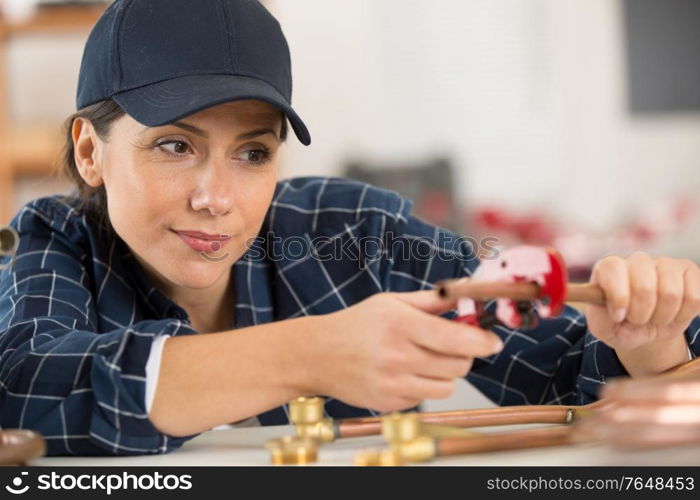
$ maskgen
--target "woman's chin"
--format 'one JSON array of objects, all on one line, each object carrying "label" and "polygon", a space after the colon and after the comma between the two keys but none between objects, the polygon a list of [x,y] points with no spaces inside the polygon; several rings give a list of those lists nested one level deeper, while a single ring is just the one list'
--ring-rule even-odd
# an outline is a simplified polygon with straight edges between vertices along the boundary
[{"label": "woman's chin", "polygon": [[216,265],[211,263],[203,262],[194,264],[188,263],[186,269],[175,269],[169,280],[178,286],[182,287],[198,289],[204,289],[213,286],[216,282],[220,280],[225,272],[230,272],[231,266]]}]

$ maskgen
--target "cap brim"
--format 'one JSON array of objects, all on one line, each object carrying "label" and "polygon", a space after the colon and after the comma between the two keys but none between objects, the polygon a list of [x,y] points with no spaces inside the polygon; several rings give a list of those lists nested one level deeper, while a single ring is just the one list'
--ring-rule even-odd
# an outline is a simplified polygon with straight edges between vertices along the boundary
[{"label": "cap brim", "polygon": [[144,125],[153,127],[167,124],[205,109],[226,102],[250,99],[260,100],[278,108],[286,115],[296,135],[302,144],[309,145],[311,141],[307,128],[285,98],[274,88],[262,80],[248,77],[231,75],[189,75],[151,84],[116,94],[111,98],[133,118]]}]

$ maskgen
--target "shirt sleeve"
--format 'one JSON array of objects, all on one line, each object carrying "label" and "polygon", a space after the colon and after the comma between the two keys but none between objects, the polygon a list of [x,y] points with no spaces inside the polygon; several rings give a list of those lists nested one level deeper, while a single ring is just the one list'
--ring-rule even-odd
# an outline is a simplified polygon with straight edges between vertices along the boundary
[{"label": "shirt sleeve", "polygon": [[[498,326],[492,330],[504,340],[505,347],[500,353],[486,358],[476,359],[466,379],[498,405],[535,404],[586,404],[597,400],[599,388],[611,378],[628,375],[614,350],[595,338],[587,328],[585,316],[572,307],[566,306],[562,314],[554,318],[542,319],[536,327],[531,329],[514,329]],[[436,282],[443,279],[470,276],[479,263],[474,250],[476,242],[425,222],[405,211],[392,229],[395,234],[392,245],[387,250],[383,273],[386,290],[405,291],[433,288]],[[700,316],[692,322],[686,333],[689,346],[696,350],[699,346]],[[457,316],[455,310],[443,315],[451,319]],[[492,301],[486,304],[487,310],[492,310],[496,303]]]},{"label": "shirt sleeve", "polygon": [[146,413],[149,414],[152,406],[159,377],[160,365],[163,350],[165,342],[169,337],[164,335],[156,338],[151,345],[150,352],[146,366],[146,394],[145,399]]},{"label": "shirt sleeve", "polygon": [[[154,340],[168,336],[198,333],[189,325],[177,319],[146,320],[109,331],[99,331],[95,286],[83,265],[85,253],[73,238],[47,225],[19,223],[16,217],[11,224],[18,232],[20,239],[14,262],[0,272],[0,425],[4,428],[25,428],[40,432],[46,438],[49,455],[130,455],[164,453],[177,448],[194,436],[172,437],[159,432],[148,418],[146,406],[146,365]],[[0,262],[9,263],[5,256]]]}]

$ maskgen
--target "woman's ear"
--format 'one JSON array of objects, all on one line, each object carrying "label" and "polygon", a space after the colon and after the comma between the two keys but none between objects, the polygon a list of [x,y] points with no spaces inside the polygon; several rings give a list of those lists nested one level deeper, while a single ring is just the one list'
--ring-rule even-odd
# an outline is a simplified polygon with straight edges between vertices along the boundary
[{"label": "woman's ear", "polygon": [[102,174],[102,166],[99,159],[102,142],[97,135],[91,122],[83,118],[77,118],[73,121],[72,128],[72,135],[74,146],[74,158],[78,171],[85,182],[94,189],[103,183]]}]

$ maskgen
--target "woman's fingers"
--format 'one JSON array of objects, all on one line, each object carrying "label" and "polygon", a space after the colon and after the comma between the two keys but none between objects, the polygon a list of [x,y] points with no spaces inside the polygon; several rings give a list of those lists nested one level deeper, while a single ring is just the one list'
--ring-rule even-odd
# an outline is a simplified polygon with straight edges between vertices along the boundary
[{"label": "woman's fingers", "polygon": [[401,334],[407,336],[415,345],[440,354],[465,358],[482,357],[488,356],[500,351],[503,346],[501,339],[492,332],[459,323],[436,315],[448,311],[456,306],[456,299],[445,299],[440,297],[433,291],[418,291],[420,292],[394,293],[388,295],[407,305],[397,324],[401,330]]},{"label": "woman's fingers", "polygon": [[601,398],[613,402],[620,407],[636,404],[654,403],[659,405],[666,404],[681,404],[690,403],[700,405],[700,380],[687,380],[669,381],[661,380],[631,380],[609,384],[601,392]]},{"label": "woman's fingers", "polygon": [[324,325],[324,330],[330,330],[334,353],[338,361],[328,368],[338,374],[335,378],[338,382],[333,384],[327,394],[357,406],[373,408],[382,411],[392,411],[411,407],[426,398],[443,398],[452,394],[455,379],[469,372],[474,357],[484,357],[500,350],[502,343],[499,337],[493,333],[461,324],[436,315],[454,308],[456,300],[440,298],[434,291],[403,293],[395,292],[376,294],[359,303],[328,316],[329,323]]},{"label": "woman's fingers", "polygon": [[655,259],[642,252],[636,252],[626,260],[616,256],[605,257],[595,265],[592,281],[602,288],[606,297],[606,306],[610,319],[617,324],[626,320],[631,326],[641,326],[649,324],[665,326],[674,321],[688,321],[700,312],[700,271],[697,265],[690,261],[662,257]]},{"label": "woman's fingers", "polygon": [[616,256],[612,256],[604,258],[596,264],[593,273],[592,282],[596,283],[602,288],[606,298],[606,306],[609,316],[614,322],[619,323],[625,319],[630,305],[630,288],[628,267],[626,261],[620,257]]},{"label": "woman's fingers", "polygon": [[620,380],[607,385],[601,392],[601,397],[609,403],[592,416],[581,421],[579,425],[579,436],[601,439],[615,446],[628,448],[633,447],[671,446],[700,442],[700,379],[695,377],[679,380]]},{"label": "woman's fingers", "polygon": [[408,318],[409,337],[416,345],[438,353],[465,358],[486,357],[501,351],[503,347],[503,342],[496,334],[485,330],[438,317],[423,316],[419,318],[414,317]]},{"label": "woman's fingers", "polygon": [[657,290],[658,282],[656,265],[653,259],[647,254],[640,252],[635,252],[627,261],[629,276],[629,309],[627,313],[626,320],[631,324],[635,326],[640,326],[649,323],[657,304]]},{"label": "woman's fingers", "polygon": [[456,378],[461,378],[467,375],[471,368],[473,359],[454,356],[447,356],[423,349],[416,346],[413,355],[409,357],[410,362],[416,369],[415,374],[424,377],[437,379],[452,380]]},{"label": "woman's fingers", "polygon": [[619,402],[603,411],[596,417],[585,423],[585,432],[592,433],[597,437],[615,446],[626,447],[672,446],[700,441],[700,404],[660,404],[647,401],[643,403]]},{"label": "woman's fingers", "polygon": [[660,257],[655,259],[643,252],[636,252],[625,260],[617,256],[606,257],[597,264],[594,272],[595,280],[604,291],[606,299],[606,306],[610,317],[616,324],[626,320],[630,325],[641,326],[649,324],[657,326],[666,326],[673,322],[685,324],[700,313],[700,268],[692,261]]},{"label": "woman's fingers", "polygon": [[687,268],[681,261],[667,258],[659,258],[656,263],[657,281],[657,303],[650,320],[651,323],[660,326],[666,326],[672,322],[678,315],[682,307],[685,286],[684,283]]},{"label": "woman's fingers", "polygon": [[610,423],[625,425],[629,424],[636,425],[647,425],[670,426],[688,424],[692,424],[700,426],[700,404],[687,403],[671,404],[660,404],[649,402],[643,403],[618,405],[606,411],[604,415],[604,420]]},{"label": "woman's fingers", "polygon": [[[624,414],[618,414],[613,418],[613,410],[605,410],[595,416],[587,417],[581,421],[576,423],[575,439],[582,441],[598,440],[615,447],[630,448],[671,446],[692,444],[700,441],[700,422],[693,420],[691,415],[681,409],[670,414],[673,422],[660,423],[658,412],[639,410],[635,407],[634,411],[628,411]],[[692,415],[697,415],[694,406],[691,410]],[[661,413],[661,418],[668,418],[668,414]]]},{"label": "woman's fingers", "polygon": [[434,379],[426,377],[415,376],[411,376],[406,379],[406,391],[404,395],[409,398],[420,396],[421,399],[443,399],[449,397],[454,392],[455,384],[454,379],[450,380]]},{"label": "woman's fingers", "polygon": [[[616,350],[630,373],[642,374],[648,372],[659,372],[677,364],[684,355],[682,334],[694,317],[700,314],[700,269],[693,261],[663,257],[653,258],[644,252],[636,252],[626,259],[615,256],[609,256],[596,263],[590,282],[601,286],[606,298],[606,306],[589,305],[586,310],[588,326],[592,334]],[[651,348],[651,344],[657,342],[658,348]],[[651,349],[639,349],[647,344]]]},{"label": "woman's fingers", "polygon": [[605,427],[597,433],[598,437],[614,447],[628,449],[667,447],[690,445],[700,442],[700,426],[691,424],[672,426],[661,426],[654,424],[644,425],[621,424]]},{"label": "woman's fingers", "polygon": [[457,298],[445,298],[440,296],[433,290],[423,290],[412,292],[395,292],[389,294],[415,308],[430,314],[441,314],[457,307]]},{"label": "woman's fingers", "polygon": [[686,265],[684,275],[684,288],[682,304],[675,318],[675,322],[680,325],[685,326],[695,317],[700,313],[700,267],[691,261],[684,261]]}]

